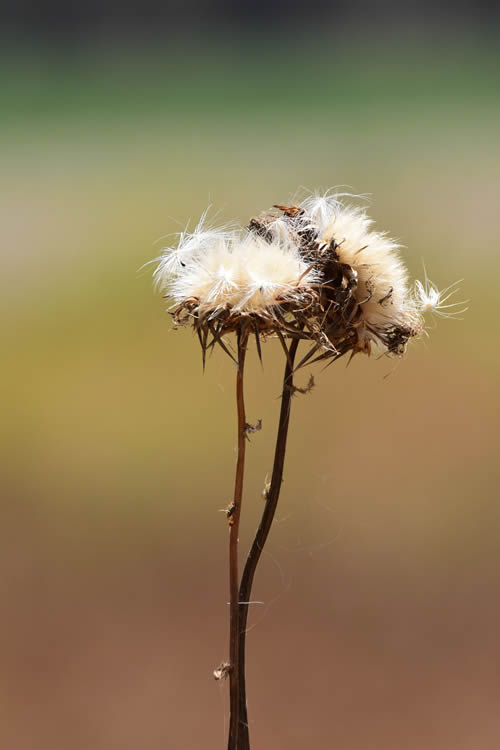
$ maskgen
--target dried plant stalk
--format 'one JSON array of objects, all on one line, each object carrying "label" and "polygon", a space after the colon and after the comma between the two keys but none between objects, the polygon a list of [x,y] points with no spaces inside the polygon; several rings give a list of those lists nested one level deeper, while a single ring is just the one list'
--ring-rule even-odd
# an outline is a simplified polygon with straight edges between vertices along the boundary
[{"label": "dried plant stalk", "polygon": [[237,750],[249,750],[250,746],[246,696],[245,662],[246,648],[246,632],[249,602],[251,598],[252,585],[259,560],[271,528],[278,503],[282,482],[286,448],[291,409],[291,403],[294,392],[293,379],[293,367],[300,339],[293,339],[290,345],[284,371],[281,405],[270,488],[265,493],[265,507],[254,539],[249,552],[242,576],[239,592],[240,609],[239,616],[239,664],[238,668],[239,678],[239,729]]},{"label": "dried plant stalk", "polygon": [[246,419],[244,397],[244,369],[248,338],[247,326],[244,326],[237,334],[238,364],[236,382],[237,421],[238,437],[238,450],[233,503],[227,512],[229,523],[229,572],[230,606],[230,708],[229,749],[238,748],[239,714],[240,701],[239,694],[241,682],[239,674],[240,620],[239,590],[238,553],[238,541],[243,488],[246,445]]},{"label": "dried plant stalk", "polygon": [[[216,679],[230,678],[230,703],[229,750],[250,750],[245,679],[246,627],[254,575],[275,515],[282,482],[292,397],[295,392],[307,393],[313,385],[312,376],[307,387],[296,389],[293,384],[293,371],[322,360],[329,364],[347,354],[380,352],[393,357],[404,354],[409,340],[424,333],[423,313],[431,311],[443,317],[455,317],[466,311],[463,303],[449,301],[457,291],[456,283],[441,292],[427,277],[410,289],[407,272],[399,255],[399,246],[385,234],[375,231],[364,210],[345,204],[339,194],[311,195],[296,206],[276,204],[273,209],[252,220],[246,228],[209,228],[205,213],[193,233],[181,232],[177,247],[166,248],[155,273],[156,281],[172,301],[175,325],[191,325],[199,337],[204,367],[207,353],[218,345],[237,365],[236,385],[238,450],[233,504],[226,511],[229,523],[230,657],[214,671]],[[278,339],[285,355],[283,390],[272,476],[262,517],[239,582],[238,561],[238,540],[243,489],[247,433],[261,428],[246,424],[244,397],[244,367],[250,333],[255,337],[258,355],[262,359],[261,340]],[[237,352],[235,357],[223,336],[236,333]],[[308,350],[295,366],[299,341],[308,343]]]}]

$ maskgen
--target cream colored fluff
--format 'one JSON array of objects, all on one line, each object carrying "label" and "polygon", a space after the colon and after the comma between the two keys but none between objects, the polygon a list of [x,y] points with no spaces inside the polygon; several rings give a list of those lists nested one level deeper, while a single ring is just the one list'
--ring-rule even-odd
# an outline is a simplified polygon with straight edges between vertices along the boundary
[{"label": "cream colored fluff", "polygon": [[271,243],[245,230],[238,232],[216,232],[212,242],[195,249],[183,267],[179,268],[174,276],[166,264],[160,265],[155,274],[160,287],[168,293],[176,305],[190,298],[199,299],[199,314],[216,314],[219,310],[230,308],[240,312],[254,312],[269,313],[271,308],[282,301],[293,299],[295,288],[313,281],[313,274],[301,258],[297,249],[289,243],[275,241]]},{"label": "cream colored fluff", "polygon": [[265,215],[266,238],[245,229],[208,227],[205,213],[194,231],[180,233],[177,245],[164,250],[155,273],[156,283],[172,300],[175,307],[193,299],[197,302],[197,315],[215,316],[220,310],[233,310],[239,313],[272,314],[273,308],[284,302],[299,300],[308,287],[321,281],[304,253],[304,244],[299,232],[310,231],[317,236],[317,241],[328,246],[335,239],[338,261],[351,267],[357,276],[357,282],[352,292],[360,307],[362,315],[356,325],[360,349],[368,350],[370,341],[380,343],[378,332],[390,330],[391,326],[408,327],[414,335],[422,330],[421,314],[429,310],[441,310],[449,316],[460,306],[445,307],[447,292],[440,293],[426,280],[423,286],[419,281],[413,290],[409,289],[407,272],[400,258],[400,246],[385,234],[373,230],[373,223],[364,210],[344,203],[348,195],[327,193],[308,196],[298,205],[303,211],[293,223],[284,216]]},{"label": "cream colored fluff", "polygon": [[420,317],[418,308],[408,286],[408,274],[399,254],[399,246],[384,233],[372,231],[373,222],[362,209],[342,205],[338,200],[321,197],[316,200],[320,208],[314,209],[314,199],[305,200],[304,206],[311,216],[319,215],[321,230],[319,240],[329,243],[333,238],[338,245],[337,252],[340,262],[350,265],[357,273],[358,284],[355,295],[362,308],[364,318],[369,326],[376,329],[392,324],[414,326],[420,326]]}]

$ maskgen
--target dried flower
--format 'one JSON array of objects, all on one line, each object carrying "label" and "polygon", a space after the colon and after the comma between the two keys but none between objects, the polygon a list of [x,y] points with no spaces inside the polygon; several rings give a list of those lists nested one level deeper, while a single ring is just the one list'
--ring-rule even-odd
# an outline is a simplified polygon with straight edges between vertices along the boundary
[{"label": "dried flower", "polygon": [[[326,360],[332,362],[347,353],[371,353],[374,348],[387,354],[402,355],[409,339],[424,332],[423,314],[429,310],[447,318],[465,311],[463,304],[447,302],[457,290],[455,283],[441,292],[426,278],[410,289],[407,272],[401,260],[398,245],[385,234],[373,230],[371,221],[362,209],[344,203],[345,194],[312,195],[296,205],[277,205],[251,221],[246,228],[208,226],[205,213],[194,231],[180,233],[176,247],[165,248],[155,273],[156,283],[171,300],[175,323],[192,325],[199,336],[204,358],[208,349],[218,344],[236,361],[236,402],[238,449],[233,500],[225,510],[229,531],[229,658],[214,671],[215,680],[229,679],[229,750],[250,748],[246,695],[245,658],[248,610],[255,572],[274,519],[281,490],[291,407],[294,395],[309,393],[315,384],[312,376],[304,387],[294,385],[294,371],[309,361]],[[264,509],[241,576],[238,567],[238,542],[243,493],[246,446],[250,435],[263,427],[260,418],[254,426],[246,420],[244,393],[244,370],[250,332],[255,334],[259,356],[261,338],[277,336],[286,354],[277,437],[271,478],[264,486]],[[223,337],[236,331],[236,357],[232,354]],[[294,365],[301,340],[311,344],[300,362]]]},{"label": "dried flower", "polygon": [[423,331],[422,313],[430,308],[442,315],[449,289],[441,294],[426,278],[425,285],[418,282],[414,290],[409,289],[408,275],[400,257],[398,245],[385,234],[373,230],[372,221],[363,209],[345,204],[341,195],[328,193],[309,197],[296,205],[277,205],[251,221],[246,228],[211,228],[206,225],[206,212],[194,232],[181,234],[177,246],[165,249],[155,275],[157,284],[173,302],[173,318],[178,325],[192,323],[205,350],[219,342],[227,352],[222,336],[247,324],[255,332],[260,348],[260,338],[272,335],[310,340],[313,345],[300,364],[304,364],[316,353],[316,359],[337,358],[349,352],[370,354],[373,348],[392,354],[404,354],[408,340]]}]

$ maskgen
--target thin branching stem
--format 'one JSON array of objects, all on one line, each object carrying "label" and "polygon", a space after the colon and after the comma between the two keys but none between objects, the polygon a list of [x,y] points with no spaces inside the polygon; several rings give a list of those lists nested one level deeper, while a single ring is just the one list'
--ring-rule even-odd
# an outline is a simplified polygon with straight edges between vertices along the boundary
[{"label": "thin branching stem", "polygon": [[282,482],[293,389],[293,368],[299,340],[295,338],[290,344],[284,373],[280,415],[270,487],[266,494],[266,501],[264,511],[247,559],[243,573],[239,591],[239,633],[238,664],[239,694],[239,728],[237,750],[249,750],[250,746],[246,700],[245,659],[246,632],[248,612],[248,603],[251,598],[252,585],[259,560],[270,531],[278,503]]},{"label": "thin branching stem", "polygon": [[245,325],[238,332],[238,365],[236,383],[238,450],[233,503],[228,513],[229,525],[229,576],[230,598],[230,652],[229,656],[230,666],[230,720],[228,744],[228,750],[237,750],[240,704],[239,692],[241,684],[239,676],[239,639],[240,629],[238,551],[239,528],[243,489],[246,441],[246,419],[244,397],[244,368],[248,337],[248,332]]}]

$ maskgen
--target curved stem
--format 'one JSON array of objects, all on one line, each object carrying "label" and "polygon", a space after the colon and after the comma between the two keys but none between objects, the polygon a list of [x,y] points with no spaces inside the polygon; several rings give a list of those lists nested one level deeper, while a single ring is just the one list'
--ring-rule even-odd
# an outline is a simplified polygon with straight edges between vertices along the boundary
[{"label": "curved stem", "polygon": [[239,692],[241,684],[239,673],[239,642],[240,626],[238,558],[238,546],[239,526],[242,500],[246,441],[246,422],[243,383],[245,356],[247,348],[248,332],[242,328],[238,333],[238,364],[236,384],[237,415],[238,431],[238,452],[236,470],[234,496],[232,505],[228,512],[228,517],[230,526],[229,541],[229,576],[230,598],[230,652],[229,656],[230,668],[230,720],[228,744],[228,750],[236,750],[238,745],[238,736],[240,704]]},{"label": "curved stem", "polygon": [[271,482],[261,520],[249,553],[243,573],[239,593],[240,606],[239,611],[239,642],[238,655],[239,663],[238,667],[239,689],[239,725],[238,750],[246,750],[250,749],[246,699],[245,664],[246,629],[248,613],[248,609],[254,577],[259,560],[270,531],[278,503],[282,481],[293,390],[293,368],[299,340],[295,338],[290,345],[284,373],[281,406]]}]

